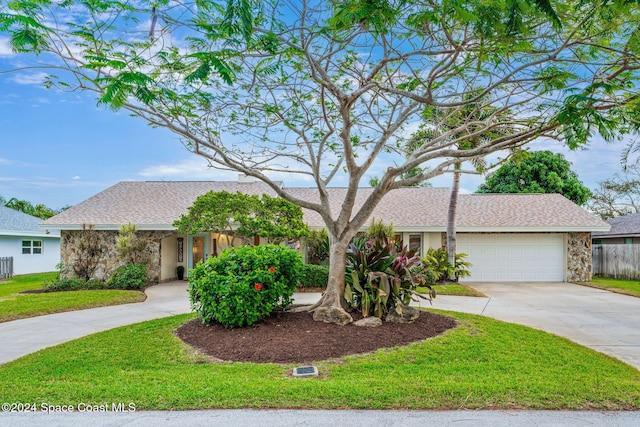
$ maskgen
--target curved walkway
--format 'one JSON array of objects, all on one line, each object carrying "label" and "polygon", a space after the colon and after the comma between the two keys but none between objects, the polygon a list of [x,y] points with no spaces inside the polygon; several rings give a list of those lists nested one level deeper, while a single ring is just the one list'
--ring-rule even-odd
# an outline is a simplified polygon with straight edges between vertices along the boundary
[{"label": "curved walkway", "polygon": [[[29,426],[38,424],[61,425],[91,424],[97,427],[116,425],[145,426],[186,426],[220,424],[231,426],[261,425],[266,426],[291,426],[304,424],[309,426],[344,425],[389,425],[418,426],[428,423],[438,425],[491,426],[589,426],[594,425],[635,426],[640,424],[640,412],[574,411],[362,411],[280,410],[276,411],[238,410],[218,410],[214,411],[146,411],[127,413],[0,413],[0,425]],[[488,298],[441,296],[434,301],[433,308],[480,314],[545,330],[616,357],[640,369],[640,328],[636,328],[640,315],[640,299],[566,283],[493,284],[472,284]],[[97,332],[142,321],[190,312],[186,282],[172,282],[148,288],[145,302],[62,313],[8,322],[0,324],[0,365],[41,349]],[[296,303],[311,303],[317,301],[319,294],[295,294]]]},{"label": "curved walkway", "polygon": [[[470,285],[486,294],[488,298],[440,296],[433,302],[433,308],[479,314],[548,331],[619,359],[640,369],[640,330],[637,326],[640,322],[640,299],[582,286],[564,283],[479,283]],[[0,365],[36,351],[94,333],[138,322],[190,312],[186,282],[171,282],[150,287],[146,290],[147,299],[143,302],[61,313],[0,323]],[[295,303],[315,303],[321,295],[316,293],[295,294]]]},{"label": "curved walkway", "polygon": [[0,323],[0,364],[5,363],[36,351],[91,334],[126,325],[153,319],[191,312],[186,286],[186,282],[170,282],[153,286],[146,289],[147,299],[143,302],[72,311]]}]

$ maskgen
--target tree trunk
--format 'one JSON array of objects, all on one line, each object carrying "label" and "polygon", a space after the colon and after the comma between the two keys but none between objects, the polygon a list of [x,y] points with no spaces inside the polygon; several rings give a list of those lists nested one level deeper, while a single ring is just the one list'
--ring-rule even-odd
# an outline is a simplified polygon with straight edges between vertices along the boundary
[{"label": "tree trunk", "polygon": [[313,309],[313,319],[317,321],[322,321],[326,323],[334,323],[340,325],[344,325],[354,321],[346,310],[346,302],[344,298],[346,257],[346,252],[350,239],[343,238],[339,239],[331,238],[330,250],[329,277],[327,288],[322,298]]},{"label": "tree trunk", "polygon": [[[447,228],[447,242],[448,262],[453,266],[455,266],[456,243],[456,216],[460,179],[460,172],[458,172],[461,164],[456,164],[455,167],[453,183],[451,191],[448,211]],[[454,281],[458,280],[455,273],[450,273],[449,280]]]}]

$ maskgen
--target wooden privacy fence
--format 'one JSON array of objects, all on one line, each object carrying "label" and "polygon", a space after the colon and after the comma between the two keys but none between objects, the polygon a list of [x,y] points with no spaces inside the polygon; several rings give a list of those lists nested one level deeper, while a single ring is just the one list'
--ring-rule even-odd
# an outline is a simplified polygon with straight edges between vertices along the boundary
[{"label": "wooden privacy fence", "polygon": [[640,245],[634,244],[601,244],[597,245],[593,245],[593,276],[618,278],[632,280],[640,280]]},{"label": "wooden privacy fence", "polygon": [[13,277],[13,257],[0,257],[0,279],[5,279]]}]

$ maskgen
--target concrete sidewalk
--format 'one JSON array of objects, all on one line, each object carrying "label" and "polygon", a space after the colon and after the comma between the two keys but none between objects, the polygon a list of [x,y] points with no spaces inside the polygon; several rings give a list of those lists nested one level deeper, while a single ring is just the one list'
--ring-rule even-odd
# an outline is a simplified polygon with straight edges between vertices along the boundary
[{"label": "concrete sidewalk", "polygon": [[202,411],[141,411],[126,413],[100,412],[46,413],[42,412],[14,413],[0,413],[0,426],[25,427],[45,425],[50,427],[88,425],[95,427],[119,426],[138,427],[142,426],[165,427],[219,426],[232,427],[258,426],[263,427],[283,427],[306,426],[331,427],[339,426],[362,427],[392,426],[405,427],[442,426],[541,427],[545,426],[566,427],[604,426],[611,427],[634,427],[640,425],[640,412],[620,411],[520,411],[512,410],[506,411],[468,410],[446,411],[374,410],[204,410]]}]

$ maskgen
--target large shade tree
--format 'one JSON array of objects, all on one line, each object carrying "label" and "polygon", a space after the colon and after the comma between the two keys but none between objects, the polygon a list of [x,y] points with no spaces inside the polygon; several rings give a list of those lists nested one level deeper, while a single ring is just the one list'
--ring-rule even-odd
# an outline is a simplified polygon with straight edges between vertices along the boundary
[{"label": "large shade tree", "polygon": [[[45,84],[64,90],[86,90],[114,109],[125,109],[151,125],[167,128],[179,135],[190,150],[209,159],[212,166],[234,170],[267,182],[280,197],[321,215],[330,237],[330,275],[327,290],[319,303],[313,307],[315,320],[342,323],[352,320],[343,307],[345,255],[349,241],[366,222],[380,200],[395,189],[437,176],[461,161],[520,146],[542,136],[565,141],[573,147],[584,143],[596,131],[611,139],[614,129],[627,132],[639,114],[637,91],[640,44],[639,22],[640,6],[634,1],[587,1],[551,2],[535,1],[483,2],[460,0],[253,1],[249,0],[139,1],[27,0],[1,3],[0,30],[9,34],[15,51],[28,53],[20,61],[51,72]],[[405,155],[403,148],[426,108],[451,108],[466,105],[496,112],[455,126]],[[295,174],[314,184],[315,194],[302,197],[273,180],[275,172]],[[488,138],[473,148],[463,142],[506,126],[513,132]],[[373,174],[381,174],[378,183],[359,204],[360,185]],[[328,187],[339,184],[345,188],[340,200],[330,199]],[[407,172],[426,165],[422,173],[407,177]]]}]

